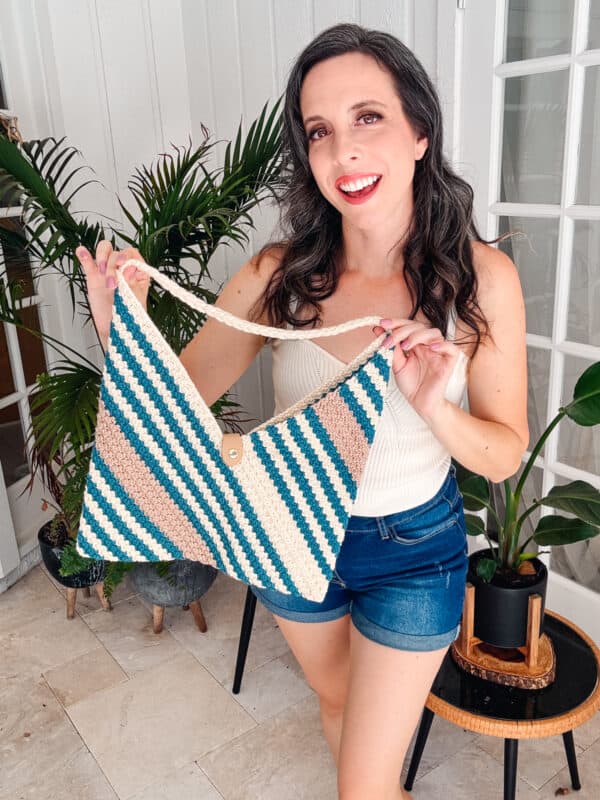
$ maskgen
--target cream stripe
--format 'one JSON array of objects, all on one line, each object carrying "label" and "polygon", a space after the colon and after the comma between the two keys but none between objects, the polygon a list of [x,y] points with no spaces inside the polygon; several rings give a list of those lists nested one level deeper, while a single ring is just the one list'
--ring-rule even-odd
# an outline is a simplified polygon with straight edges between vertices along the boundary
[{"label": "cream stripe", "polygon": [[[313,535],[320,547],[326,563],[333,568],[336,559],[318,521],[306,499],[299,488],[295,479],[289,467],[276,446],[263,430],[257,435],[268,453],[275,462],[283,480],[293,498],[302,512]],[[308,469],[307,478],[311,483],[315,482],[312,470]]]},{"label": "cream stripe", "polygon": [[[277,492],[272,492],[271,488],[272,482],[261,459],[256,452],[253,445],[253,436],[244,440],[244,454],[241,464],[234,469],[244,483],[253,482],[253,496],[261,510],[261,519],[266,529],[277,533],[273,546],[297,587],[302,591],[312,582],[313,557],[303,537],[300,533],[287,505]],[[280,589],[286,591],[284,583]]]},{"label": "cream stripe", "polygon": [[[286,426],[279,427],[279,430],[285,443],[290,449],[305,475],[307,475],[312,489],[321,508],[325,517],[334,530],[339,523],[330,501],[314,471],[314,467],[307,458],[302,450],[298,445]],[[325,545],[323,550],[327,552]]]},{"label": "cream stripe", "polygon": [[[82,516],[79,527],[82,535],[98,554],[103,559],[109,561],[120,561],[119,557],[109,550],[103,542],[96,536],[91,527]],[[132,560],[138,561],[141,557],[134,548],[127,548],[127,552]],[[89,557],[88,553],[76,546],[77,552],[84,557]],[[89,501],[86,496],[85,501],[86,508],[89,508]],[[111,526],[110,533],[111,540],[114,534],[114,530]]]}]

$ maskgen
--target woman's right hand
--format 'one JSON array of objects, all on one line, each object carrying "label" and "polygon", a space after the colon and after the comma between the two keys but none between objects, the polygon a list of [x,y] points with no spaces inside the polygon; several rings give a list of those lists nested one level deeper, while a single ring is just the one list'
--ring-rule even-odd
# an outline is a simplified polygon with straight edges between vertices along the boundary
[{"label": "woman's right hand", "polygon": [[[89,305],[100,340],[106,349],[114,300],[114,291],[117,285],[116,268],[132,257],[144,261],[138,250],[134,248],[127,248],[121,251],[113,249],[112,244],[105,239],[97,245],[95,260],[85,246],[76,248],[76,255],[82,265],[86,278]],[[151,277],[132,265],[122,273],[133,292],[145,308]]]}]

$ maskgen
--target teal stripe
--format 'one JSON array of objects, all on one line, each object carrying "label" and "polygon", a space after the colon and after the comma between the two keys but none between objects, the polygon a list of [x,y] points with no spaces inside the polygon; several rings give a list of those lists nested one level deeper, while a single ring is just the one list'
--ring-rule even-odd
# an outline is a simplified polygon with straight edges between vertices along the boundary
[{"label": "teal stripe", "polygon": [[369,444],[373,441],[375,430],[366,412],[352,391],[349,384],[344,384],[339,387],[339,394],[346,404],[360,425]]},{"label": "teal stripe", "polygon": [[[263,430],[268,435],[292,473],[292,477],[308,504],[328,542],[331,549],[335,552],[338,543],[334,532],[323,509],[312,488],[309,478],[304,472],[290,448],[286,443],[277,425],[273,425]],[[320,555],[322,552],[321,546],[315,538],[314,545]],[[310,477],[315,478],[311,471]]]},{"label": "teal stripe", "polygon": [[269,436],[264,430],[258,432],[251,439],[253,448],[282,499],[286,505],[295,523],[300,530],[314,558],[325,577],[329,580],[333,573],[333,568],[327,564],[320,547],[316,541],[304,514],[298,505],[278,468],[276,463],[267,451],[261,438]]}]

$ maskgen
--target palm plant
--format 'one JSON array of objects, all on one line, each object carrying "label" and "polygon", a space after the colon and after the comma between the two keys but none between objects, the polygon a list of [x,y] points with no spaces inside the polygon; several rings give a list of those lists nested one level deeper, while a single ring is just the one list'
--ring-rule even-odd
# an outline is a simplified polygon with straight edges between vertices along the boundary
[{"label": "palm plant", "polygon": [[[482,518],[472,514],[465,515],[468,535],[485,535],[489,548],[489,558],[478,558],[476,573],[488,583],[497,571],[522,571],[524,563],[534,558],[538,553],[526,551],[531,541],[542,546],[564,545],[598,536],[600,532],[600,491],[582,479],[553,487],[546,496],[535,499],[520,512],[525,484],[538,456],[550,434],[565,417],[577,425],[590,427],[600,423],[600,362],[595,362],[581,375],[575,386],[572,400],[558,412],[536,442],[514,488],[508,479],[503,482],[504,498],[502,515],[492,499],[489,481],[461,467],[458,471],[459,487],[463,496],[465,509],[469,511],[487,510],[491,528],[495,529],[497,542],[492,540]],[[523,537],[524,525],[532,513],[541,505],[569,513],[570,517],[554,514],[543,516],[530,536]]]},{"label": "palm plant", "polygon": [[[158,266],[168,277],[209,303],[217,296],[202,285],[210,276],[208,264],[219,244],[247,243],[253,223],[251,213],[262,200],[275,196],[282,182],[279,103],[269,110],[267,103],[244,136],[241,122],[233,142],[227,142],[222,167],[208,168],[216,143],[203,126],[200,146],[172,146],[175,152],[160,154],[153,165],[137,167],[128,184],[133,209],[117,198],[130,227],[128,234],[109,220],[94,222],[72,211],[73,198],[88,184],[100,182],[92,178],[75,186],[75,178],[85,165],[74,166],[81,153],[62,139],[49,138],[24,142],[21,146],[0,135],[0,197],[4,205],[22,207],[20,227],[0,227],[0,241],[4,255],[0,261],[0,320],[44,339],[62,358],[37,377],[31,399],[32,423],[28,438],[32,456],[30,489],[36,474],[55,500],[53,524],[63,523],[71,546],[65,548],[61,571],[64,576],[84,569],[90,562],[77,554],[74,546],[95,430],[101,371],[90,361],[63,342],[27,326],[22,312],[23,284],[13,264],[9,280],[4,256],[9,252],[24,250],[35,265],[35,275],[53,274],[68,290],[73,312],[83,315],[84,325],[93,324],[86,291],[86,279],[74,251],[81,243],[92,253],[100,241],[107,238],[115,248],[134,245],[147,263]],[[152,282],[148,296],[148,313],[170,346],[178,355],[202,325],[205,317]],[[239,406],[225,394],[213,405],[212,411],[229,429],[240,430]],[[130,565],[108,563],[104,588],[107,596]],[[157,565],[165,573],[166,565]]]}]

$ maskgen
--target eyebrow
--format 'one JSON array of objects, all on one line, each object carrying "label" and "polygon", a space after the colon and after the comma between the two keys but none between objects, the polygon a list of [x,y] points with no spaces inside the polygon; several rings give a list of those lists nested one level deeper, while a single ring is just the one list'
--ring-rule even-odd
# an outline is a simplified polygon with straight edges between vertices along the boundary
[{"label": "eyebrow", "polygon": [[[383,103],[376,100],[363,100],[356,103],[350,107],[349,111],[354,111],[359,110],[363,108],[375,105],[384,108],[388,107]],[[305,127],[310,123],[322,119],[321,115],[314,115],[307,118],[302,121]]]}]

